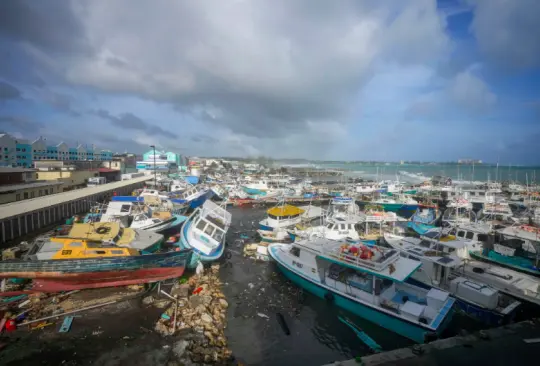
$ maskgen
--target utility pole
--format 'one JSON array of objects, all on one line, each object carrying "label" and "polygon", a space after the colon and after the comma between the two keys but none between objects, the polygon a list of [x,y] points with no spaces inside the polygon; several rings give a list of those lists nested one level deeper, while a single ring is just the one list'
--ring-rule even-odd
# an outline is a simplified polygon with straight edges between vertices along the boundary
[{"label": "utility pole", "polygon": [[150,145],[151,148],[153,148],[153,152],[154,172],[154,188],[157,189],[157,179],[156,162],[156,154],[155,145]]}]

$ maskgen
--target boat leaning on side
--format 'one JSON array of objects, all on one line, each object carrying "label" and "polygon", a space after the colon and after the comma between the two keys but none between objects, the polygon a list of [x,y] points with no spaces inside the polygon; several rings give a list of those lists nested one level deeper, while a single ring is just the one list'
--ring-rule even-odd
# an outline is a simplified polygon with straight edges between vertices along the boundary
[{"label": "boat leaning on side", "polygon": [[204,262],[208,262],[216,260],[222,256],[225,246],[225,237],[231,222],[231,214],[224,208],[211,201],[206,201],[202,207],[196,209],[186,221],[181,229],[180,244],[183,248],[192,249],[194,253],[188,265],[189,268],[195,268],[199,261]]}]

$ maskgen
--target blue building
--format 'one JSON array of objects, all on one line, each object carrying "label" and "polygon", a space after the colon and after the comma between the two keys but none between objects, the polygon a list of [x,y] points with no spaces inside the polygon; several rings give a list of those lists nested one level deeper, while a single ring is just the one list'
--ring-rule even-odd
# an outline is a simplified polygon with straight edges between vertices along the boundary
[{"label": "blue building", "polygon": [[16,147],[16,166],[28,168],[32,167],[32,161],[33,156],[32,151],[32,146],[28,140],[18,139],[15,141]]}]

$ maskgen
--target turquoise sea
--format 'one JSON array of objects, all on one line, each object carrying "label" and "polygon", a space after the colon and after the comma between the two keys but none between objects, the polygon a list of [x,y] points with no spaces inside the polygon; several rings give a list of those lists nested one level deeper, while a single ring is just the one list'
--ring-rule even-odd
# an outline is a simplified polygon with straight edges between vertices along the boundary
[{"label": "turquoise sea", "polygon": [[[474,165],[454,164],[407,164],[385,163],[319,163],[315,165],[321,168],[332,169],[339,169],[347,171],[346,175],[352,177],[363,177],[373,179],[390,179],[395,180],[397,175],[401,181],[417,182],[422,180],[422,176],[416,176],[413,174],[421,174],[428,179],[435,175],[441,175],[450,177],[454,180],[469,181],[518,181],[524,183],[538,182],[540,178],[540,167],[522,166],[501,166],[478,164]],[[409,174],[403,174],[405,172]]]}]

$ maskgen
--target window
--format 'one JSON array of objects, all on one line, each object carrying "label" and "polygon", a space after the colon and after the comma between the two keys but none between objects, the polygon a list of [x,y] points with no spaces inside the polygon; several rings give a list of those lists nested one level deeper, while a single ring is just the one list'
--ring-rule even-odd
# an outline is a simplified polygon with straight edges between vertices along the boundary
[{"label": "window", "polygon": [[207,226],[204,231],[204,233],[208,235],[208,236],[212,236],[213,233],[215,229],[215,227],[211,225],[207,225]]},{"label": "window", "polygon": [[221,242],[223,238],[223,232],[220,230],[216,230],[213,236],[214,240],[218,241],[216,242]]},{"label": "window", "polygon": [[81,242],[73,242],[68,246],[73,247],[81,247],[83,246]]},{"label": "window", "polygon": [[327,224],[326,228],[327,226],[327,229],[331,229],[333,225],[334,224]]},{"label": "window", "polygon": [[462,238],[465,236],[465,232],[461,230],[457,233],[458,238],[459,237],[463,237]]},{"label": "window", "polygon": [[23,197],[25,198],[23,199],[28,199],[29,197],[29,193],[28,192],[24,192]]},{"label": "window", "polygon": [[340,224],[340,230],[346,230],[346,225],[344,224]]},{"label": "window", "polygon": [[45,195],[48,195],[48,189],[45,189],[44,192]]},{"label": "window", "polygon": [[487,242],[488,240],[488,235],[484,234],[478,234],[477,239],[479,241],[483,242]]},{"label": "window", "polygon": [[300,255],[300,248],[296,247],[293,246],[290,250],[290,253],[294,256],[299,257]]},{"label": "window", "polygon": [[121,214],[122,213],[126,213],[130,212],[130,207],[132,206],[128,205],[122,205],[120,209]]},{"label": "window", "polygon": [[470,239],[469,240],[473,239],[474,233],[472,232],[467,232],[466,235],[466,239]]},{"label": "window", "polygon": [[21,195],[20,194],[16,194],[16,201],[22,200],[21,199]]},{"label": "window", "polygon": [[111,250],[111,254],[118,254],[116,255],[120,254],[120,255],[124,253],[123,250]]}]

